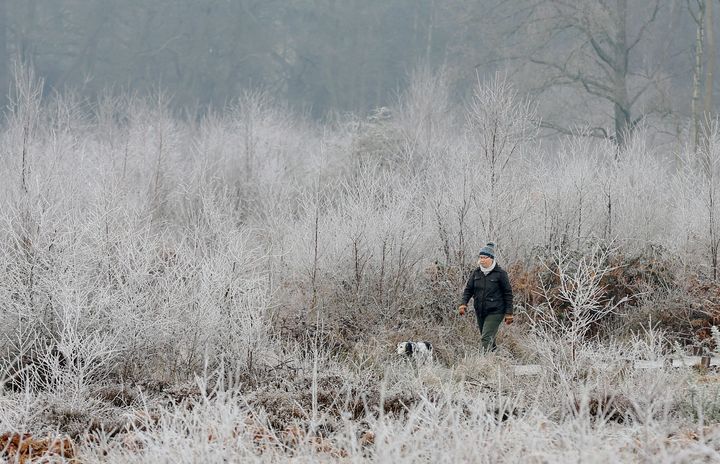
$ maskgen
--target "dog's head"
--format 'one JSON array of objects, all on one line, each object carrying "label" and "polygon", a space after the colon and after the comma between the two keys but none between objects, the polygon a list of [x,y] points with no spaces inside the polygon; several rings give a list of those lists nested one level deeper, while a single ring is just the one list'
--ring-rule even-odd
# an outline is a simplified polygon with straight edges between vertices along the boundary
[{"label": "dog's head", "polygon": [[398,354],[403,354],[407,356],[411,356],[414,350],[414,343],[409,341],[405,341],[397,344],[397,348],[396,350]]}]

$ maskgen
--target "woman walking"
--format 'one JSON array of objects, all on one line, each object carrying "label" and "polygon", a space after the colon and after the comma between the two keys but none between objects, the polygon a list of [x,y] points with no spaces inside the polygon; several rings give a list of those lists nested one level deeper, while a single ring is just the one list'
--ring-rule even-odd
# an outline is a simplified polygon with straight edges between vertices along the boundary
[{"label": "woman walking", "polygon": [[495,338],[503,319],[507,325],[513,322],[513,295],[507,272],[497,265],[495,258],[495,244],[490,242],[479,251],[478,266],[473,272],[468,280],[463,293],[461,303],[458,309],[461,316],[465,314],[470,298],[474,298],[474,308],[481,335],[482,347],[485,352],[495,350]]}]

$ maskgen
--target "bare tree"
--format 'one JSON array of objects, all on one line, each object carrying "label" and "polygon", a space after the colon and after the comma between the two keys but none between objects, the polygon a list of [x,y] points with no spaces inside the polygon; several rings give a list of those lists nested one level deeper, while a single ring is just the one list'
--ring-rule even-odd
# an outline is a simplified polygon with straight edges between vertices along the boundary
[{"label": "bare tree", "polygon": [[689,149],[684,153],[683,168],[676,176],[675,195],[681,199],[679,203],[688,209],[682,212],[683,221],[688,223],[687,231],[688,243],[707,259],[708,274],[715,280],[720,276],[720,145],[720,123],[716,119],[710,122],[710,132],[701,136],[707,140],[706,147],[701,146],[694,150]]},{"label": "bare tree", "polygon": [[615,269],[609,263],[609,257],[617,250],[611,243],[607,246],[596,242],[587,254],[578,259],[573,259],[568,252],[560,248],[554,253],[550,261],[542,263],[556,285],[552,290],[544,282],[540,290],[544,303],[534,308],[529,319],[532,330],[541,336],[537,340],[545,345],[537,349],[544,364],[549,365],[553,373],[563,379],[576,378],[584,367],[581,358],[587,348],[586,342],[599,322],[613,314],[628,298],[615,301],[606,297],[602,279]]},{"label": "bare tree", "polygon": [[[475,152],[484,167],[484,178],[481,184],[489,187],[485,200],[493,204],[501,203],[497,199],[502,176],[506,174],[509,163],[520,155],[526,144],[534,139],[537,134],[537,123],[538,119],[535,104],[519,98],[516,90],[505,78],[498,76],[486,85],[478,81],[473,97],[467,109],[467,130],[471,145],[470,150]],[[496,216],[497,210],[496,206],[489,206],[483,217],[484,225],[489,237],[493,237],[497,231]]]},{"label": "bare tree", "polygon": [[[638,65],[632,56],[649,35],[659,16],[664,3],[659,0],[644,2],[642,7],[633,6],[633,11],[629,8],[627,0],[600,1],[532,0],[530,4],[526,27],[518,31],[529,37],[528,60],[533,64],[539,66],[545,77],[539,87],[540,91],[561,87],[570,87],[578,89],[592,97],[612,105],[612,130],[601,124],[591,128],[590,134],[613,140],[620,149],[625,146],[629,137],[641,121],[652,111],[664,111],[661,104],[644,110],[639,109],[642,100],[658,85],[658,70],[647,70]],[[564,133],[574,133],[570,129],[552,121],[546,121],[543,126]],[[631,31],[628,24],[629,16],[640,26]]]},{"label": "bare tree", "polygon": [[[691,105],[693,149],[697,150],[700,144],[700,138],[702,133],[699,103],[700,99],[700,89],[703,70],[703,60],[705,25],[706,4],[705,0],[696,0],[692,2],[688,0],[688,9],[696,24],[695,51],[693,73],[693,77]],[[697,7],[697,11],[693,10]]]},{"label": "bare tree", "polygon": [[707,4],[705,13],[706,19],[706,35],[708,55],[708,60],[706,64],[705,83],[703,102],[705,128],[705,132],[709,134],[710,132],[712,116],[711,116],[713,97],[713,80],[716,55],[716,51],[714,31],[713,1],[706,0]]},{"label": "bare tree", "polygon": [[[708,137],[711,132],[713,81],[713,74],[715,63],[715,51],[713,13],[713,1],[705,0],[688,0],[688,9],[696,25],[695,52],[693,72],[691,107],[693,149],[696,151],[700,149],[707,150],[709,143]],[[704,87],[701,94],[703,83]]]},{"label": "bare tree", "polygon": [[9,83],[8,78],[8,61],[7,38],[6,32],[7,28],[7,0],[0,0],[0,108],[5,106]]},{"label": "bare tree", "polygon": [[401,154],[404,160],[416,171],[426,167],[420,160],[424,159],[430,162],[437,162],[433,158],[446,152],[453,135],[450,129],[453,117],[452,108],[450,104],[450,94],[449,81],[446,69],[442,68],[435,72],[425,63],[419,66],[411,73],[409,83],[407,88],[398,101],[397,110],[393,114],[393,118],[399,128],[401,141]]},{"label": "bare tree", "polygon": [[705,147],[699,153],[700,178],[698,183],[702,188],[702,198],[705,211],[707,215],[708,251],[712,276],[715,281],[718,277],[718,269],[720,265],[720,198],[720,156],[720,123],[716,120],[711,123],[710,128],[703,137],[707,142]]}]

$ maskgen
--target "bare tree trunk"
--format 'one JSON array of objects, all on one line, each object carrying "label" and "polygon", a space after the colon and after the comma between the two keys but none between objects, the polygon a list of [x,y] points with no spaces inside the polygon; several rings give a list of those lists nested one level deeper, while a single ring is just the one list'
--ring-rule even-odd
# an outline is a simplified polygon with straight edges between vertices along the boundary
[{"label": "bare tree trunk", "polygon": [[706,30],[705,34],[708,53],[708,57],[705,80],[704,109],[705,113],[710,113],[712,110],[713,82],[713,74],[715,65],[716,51],[714,36],[714,30],[713,1],[708,1],[706,7],[705,15],[706,19]]},{"label": "bare tree trunk", "polygon": [[21,33],[18,50],[18,59],[25,64],[34,64],[34,56],[35,54],[33,44],[30,36],[31,32],[30,31],[35,27],[36,13],[36,0],[28,0],[26,4],[26,8],[24,22],[20,28]]},{"label": "bare tree trunk", "polygon": [[706,0],[705,13],[706,24],[704,42],[705,40],[707,51],[707,59],[705,73],[705,85],[703,99],[703,113],[702,126],[703,136],[702,141],[704,150],[709,148],[709,139],[711,132],[711,122],[713,118],[712,112],[713,96],[714,73],[716,54],[714,35],[713,0]]},{"label": "bare tree trunk", "polygon": [[615,42],[615,62],[614,91],[615,95],[614,112],[616,142],[619,149],[624,147],[632,130],[630,114],[630,107],[628,99],[627,82],[629,51],[627,44],[626,20],[627,12],[627,0],[617,0],[616,22],[617,34]]},{"label": "bare tree trunk", "polygon": [[420,42],[418,30],[419,30],[419,19],[420,5],[417,3],[415,3],[414,10],[412,32],[413,56],[419,56]]},{"label": "bare tree trunk", "polygon": [[[463,172],[463,188],[462,204],[458,211],[459,226],[458,241],[458,261],[461,270],[465,268],[466,255],[465,251],[465,237],[464,233],[466,217],[469,211],[470,203],[470,195],[468,191],[467,175],[465,169]],[[491,235],[489,236],[493,237],[495,236]]]},{"label": "bare tree trunk", "polygon": [[718,265],[720,246],[720,238],[718,235],[717,219],[715,215],[715,204],[716,200],[715,189],[712,185],[710,188],[708,201],[709,207],[709,216],[710,252],[712,275],[713,280],[717,280],[718,276]]},{"label": "bare tree trunk", "polygon": [[316,199],[315,211],[314,226],[314,252],[313,256],[312,283],[312,298],[311,302],[310,309],[315,309],[317,302],[317,283],[318,261],[318,247],[319,225],[319,208],[318,199]]},{"label": "bare tree trunk", "polygon": [[699,9],[697,18],[693,14],[696,24],[695,62],[693,73],[691,108],[692,122],[693,151],[697,153],[700,143],[700,139],[702,130],[699,112],[700,85],[703,63],[704,21],[705,9],[705,4],[704,0],[699,0],[698,5]]},{"label": "bare tree trunk", "polygon": [[7,26],[7,0],[0,0],[0,109],[4,109],[7,101],[7,96],[9,92],[9,88],[8,71],[9,67],[7,47],[7,38],[6,34]]},{"label": "bare tree trunk", "polygon": [[607,218],[604,238],[607,240],[611,240],[613,231],[612,220],[612,204],[613,206],[611,189],[609,186],[605,194],[607,200],[606,207]]},{"label": "bare tree trunk", "polygon": [[431,61],[431,57],[433,36],[434,23],[435,11],[435,0],[430,0],[429,12],[428,19],[428,29],[426,47],[425,60],[427,65],[430,66]]},{"label": "bare tree trunk", "polygon": [[54,85],[60,87],[68,81],[74,73],[83,73],[92,74],[94,70],[94,64],[97,58],[97,53],[98,41],[101,36],[107,29],[107,22],[112,14],[112,7],[110,3],[100,2],[96,7],[93,18],[93,23],[98,24],[90,29],[81,48],[78,50],[77,54],[67,67],[57,79]]},{"label": "bare tree trunk", "polygon": [[718,166],[720,162],[716,147],[711,147],[710,143],[717,143],[710,140],[717,137],[717,127],[713,131],[712,122],[708,121],[709,130],[703,133],[703,139],[707,146],[700,151],[700,157],[707,183],[707,197],[706,202],[708,215],[709,248],[711,269],[713,281],[718,279],[718,265],[720,246],[720,240],[716,205],[718,200],[717,196],[718,192],[717,181]]}]

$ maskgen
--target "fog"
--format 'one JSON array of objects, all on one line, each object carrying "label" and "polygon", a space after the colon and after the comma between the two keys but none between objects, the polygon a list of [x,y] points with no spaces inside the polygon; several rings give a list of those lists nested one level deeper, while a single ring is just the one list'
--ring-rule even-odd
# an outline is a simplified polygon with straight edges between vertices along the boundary
[{"label": "fog", "polygon": [[[694,72],[699,71],[699,87],[719,81],[713,31],[719,19],[703,1],[583,1],[567,3],[553,0],[171,0],[3,0],[0,4],[0,87],[7,89],[15,62],[31,63],[45,83],[46,91],[71,89],[89,98],[111,91],[146,92],[160,88],[173,96],[173,106],[197,115],[212,107],[223,107],[249,88],[260,88],[319,119],[348,112],[366,114],[378,107],[391,106],[408,84],[410,72],[420,66],[447,70],[455,100],[464,99],[476,78],[485,79],[499,71],[509,76],[520,92],[536,97],[545,126],[555,133],[585,126],[597,135],[610,136],[623,127],[641,122],[676,135],[692,111]],[[700,95],[711,100],[706,107],[717,109],[717,95]]]}]

